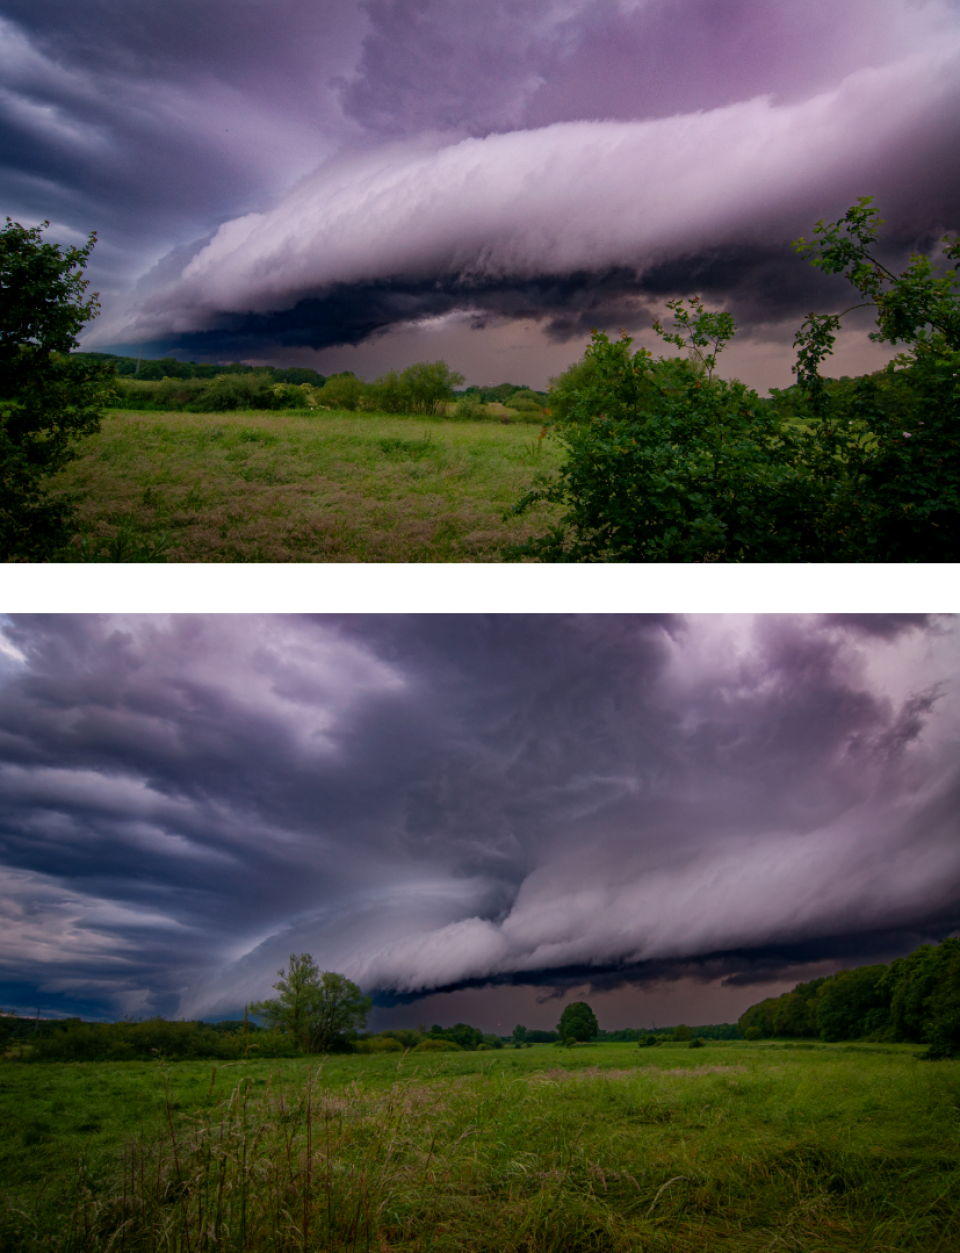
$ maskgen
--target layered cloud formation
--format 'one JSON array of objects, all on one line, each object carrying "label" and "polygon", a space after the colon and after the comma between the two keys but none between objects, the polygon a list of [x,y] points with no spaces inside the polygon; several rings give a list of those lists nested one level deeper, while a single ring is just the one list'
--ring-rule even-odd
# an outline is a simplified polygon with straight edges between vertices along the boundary
[{"label": "layered cloud formation", "polygon": [[[446,289],[453,305],[484,311],[486,293],[544,278],[627,270],[624,279],[640,292],[643,274],[676,258],[738,246],[767,249],[818,217],[818,206],[838,204],[858,186],[885,192],[896,208],[908,207],[900,186],[919,135],[930,125],[960,142],[960,33],[935,55],[917,53],[891,66],[854,72],[838,88],[801,103],[776,105],[768,96],[703,112],[639,122],[574,122],[465,140],[424,152],[408,144],[336,162],[304,181],[273,210],[232,220],[184,267],[173,283],[146,300],[133,325],[137,335],[153,338],[216,328],[231,314],[279,312],[335,287],[388,281],[406,288],[432,282]],[[325,346],[326,328],[321,320],[314,346]]]},{"label": "layered cloud formation", "polygon": [[960,780],[957,625],[954,619],[503,617],[17,619],[4,625],[0,695],[0,995],[5,1003],[114,1012],[227,1013],[262,995],[290,952],[310,951],[323,967],[345,971],[388,1004],[448,988],[499,982],[606,987],[684,974],[746,982],[821,963],[887,958],[960,925]]},{"label": "layered cloud formation", "polygon": [[[221,0],[197,6],[94,0],[79,10],[59,0],[0,0],[4,39],[0,120],[9,142],[5,194],[14,212],[54,217],[62,234],[101,227],[100,268],[115,285],[90,343],[163,342],[204,356],[327,347],[457,312],[486,320],[534,319],[555,339],[582,337],[590,326],[644,325],[651,301],[697,289],[726,304],[754,331],[800,316],[840,292],[792,257],[788,242],[822,216],[838,215],[860,194],[876,194],[888,218],[892,253],[932,245],[939,233],[960,226],[960,185],[955,157],[960,126],[960,5],[951,0],[616,0],[489,0],[482,7],[464,0],[290,0],[240,8]],[[131,293],[122,282],[164,253],[166,258]]]}]

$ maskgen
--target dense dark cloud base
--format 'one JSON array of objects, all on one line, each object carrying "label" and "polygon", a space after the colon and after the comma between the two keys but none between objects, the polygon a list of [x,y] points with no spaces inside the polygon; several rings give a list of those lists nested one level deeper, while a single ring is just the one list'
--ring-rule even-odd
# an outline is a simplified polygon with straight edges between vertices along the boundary
[{"label": "dense dark cloud base", "polygon": [[936,943],[960,931],[960,909],[938,920],[928,919],[914,927],[878,931],[854,935],[825,935],[801,942],[767,946],[762,948],[723,951],[685,959],[667,959],[627,965],[613,963],[605,966],[575,965],[548,970],[502,974],[485,979],[471,979],[417,993],[398,993],[389,989],[372,991],[373,1004],[384,1009],[413,1004],[429,996],[492,987],[522,987],[534,989],[560,999],[579,989],[586,989],[588,994],[598,994],[626,988],[642,989],[686,979],[732,987],[747,987],[785,981],[803,981],[817,976],[809,973],[811,968],[829,964],[835,970],[868,964],[887,963],[912,951],[923,943]]},{"label": "dense dark cloud base", "polygon": [[779,333],[791,337],[804,309],[837,307],[847,291],[844,280],[826,278],[795,256],[786,242],[782,248],[733,246],[665,261],[640,274],[622,266],[600,273],[581,272],[530,279],[506,278],[481,282],[446,276],[418,281],[395,278],[366,283],[337,285],[319,296],[298,301],[291,309],[263,314],[222,314],[216,317],[217,329],[171,337],[143,346],[144,356],[170,354],[182,359],[221,361],[264,356],[281,349],[321,349],[357,345],[397,327],[457,313],[468,315],[471,325],[481,331],[493,320],[531,320],[542,324],[546,337],[555,343],[583,339],[595,329],[611,333],[649,328],[663,299],[699,294],[716,307],[723,306],[732,312],[745,335],[753,328],[795,319]]}]

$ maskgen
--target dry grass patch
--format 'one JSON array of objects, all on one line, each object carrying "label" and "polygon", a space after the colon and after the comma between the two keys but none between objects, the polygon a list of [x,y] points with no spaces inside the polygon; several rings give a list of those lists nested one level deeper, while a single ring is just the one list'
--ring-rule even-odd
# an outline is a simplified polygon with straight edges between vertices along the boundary
[{"label": "dry grass patch", "polygon": [[537,471],[554,469],[558,454],[533,426],[361,414],[291,413],[170,414],[115,412],[106,415],[101,433],[83,444],[81,457],[58,477],[53,490],[77,497],[88,554],[106,553],[119,535],[134,535],[143,549],[159,543],[167,560],[187,562],[327,562],[496,561],[505,547],[543,529],[550,513],[504,521],[503,515],[529,485]]}]

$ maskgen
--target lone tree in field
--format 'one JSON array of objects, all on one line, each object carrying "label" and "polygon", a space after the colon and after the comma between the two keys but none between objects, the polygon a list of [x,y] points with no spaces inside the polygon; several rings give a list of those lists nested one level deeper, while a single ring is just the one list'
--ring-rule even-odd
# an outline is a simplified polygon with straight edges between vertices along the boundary
[{"label": "lone tree in field", "polygon": [[73,447],[77,438],[97,431],[113,371],[111,364],[79,363],[67,355],[78,346],[79,331],[100,311],[95,293],[85,299],[87,283],[82,274],[96,239],[93,233],[83,248],[66,248],[43,242],[42,232],[50,223],[29,229],[8,219],[0,234],[0,560],[44,561],[63,553],[75,523],[75,512],[69,504],[47,496],[46,481],[77,455]]},{"label": "lone tree in field", "polygon": [[584,1002],[573,1002],[564,1009],[557,1029],[562,1043],[567,1046],[571,1046],[575,1043],[589,1041],[599,1033],[599,1024],[591,1008]]},{"label": "lone tree in field", "polygon": [[332,972],[320,972],[309,954],[290,955],[287,971],[278,971],[279,981],[273,985],[279,996],[250,1005],[250,1012],[266,1020],[268,1026],[293,1035],[302,1049],[307,1052],[328,1052],[344,1039],[348,1032],[363,1029],[372,1004],[370,998],[363,996],[359,987],[343,975]]}]

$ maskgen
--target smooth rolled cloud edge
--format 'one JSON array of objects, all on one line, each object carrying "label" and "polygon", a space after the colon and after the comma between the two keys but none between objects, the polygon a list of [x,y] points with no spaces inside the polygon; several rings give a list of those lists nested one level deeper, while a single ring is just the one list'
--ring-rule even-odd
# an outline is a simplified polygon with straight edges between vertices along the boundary
[{"label": "smooth rolled cloud edge", "polygon": [[[920,815],[891,812],[870,804],[813,834],[776,837],[759,847],[727,849],[692,866],[655,871],[620,884],[584,879],[572,890],[564,867],[550,866],[529,876],[502,922],[473,916],[424,933],[400,938],[368,956],[357,955],[349,973],[367,988],[403,994],[428,992],[467,982],[574,967],[629,966],[651,961],[695,959],[714,953],[810,940],[827,933],[845,934],[872,930],[881,917],[885,926],[911,926],[955,904],[960,868],[950,832],[937,830],[920,846],[911,847],[905,833]],[[926,809],[936,812],[955,784],[944,778],[928,791]],[[867,823],[881,832],[866,848],[858,834]]]},{"label": "smooth rolled cloud edge", "polygon": [[798,104],[776,105],[766,96],[715,110],[644,122],[574,122],[456,142],[440,148],[400,145],[332,163],[306,178],[273,209],[226,222],[170,282],[107,318],[87,343],[187,333],[212,328],[228,314],[278,311],[339,284],[455,275],[466,280],[567,274],[625,265],[640,270],[674,255],[745,239],[770,241],[797,229],[828,200],[870,190],[889,150],[960,110],[960,44],[952,39],[936,55],[916,54],[881,69],[858,70],[833,90]]}]

